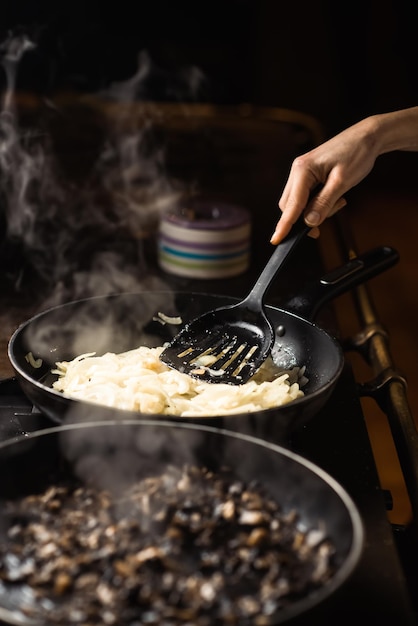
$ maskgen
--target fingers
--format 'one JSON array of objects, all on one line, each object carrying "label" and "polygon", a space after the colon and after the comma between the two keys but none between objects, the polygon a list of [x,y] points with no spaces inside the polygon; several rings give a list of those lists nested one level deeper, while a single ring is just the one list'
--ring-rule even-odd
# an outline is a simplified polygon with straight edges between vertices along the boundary
[{"label": "fingers", "polygon": [[320,230],[318,227],[314,227],[316,228],[313,228],[309,231],[308,236],[314,239],[318,239],[320,235]]},{"label": "fingers", "polygon": [[[347,200],[342,196],[335,204],[326,217],[328,218],[335,214],[341,209],[347,205]],[[315,239],[319,238],[320,234],[320,230],[318,226],[311,228],[309,235],[310,237]],[[314,225],[309,222],[306,215],[305,221],[308,225]],[[321,221],[321,224],[325,219],[324,217]]]},{"label": "fingers", "polygon": [[343,196],[339,197],[335,200],[333,198],[325,197],[319,193],[308,205],[305,211],[305,222],[312,227],[321,225],[325,219],[333,215],[347,204],[346,200]]},{"label": "fingers", "polygon": [[328,217],[330,217],[336,213],[341,209],[347,205],[347,202],[345,198],[343,197],[341,197],[334,205],[334,206],[328,214]]},{"label": "fingers", "polygon": [[275,230],[270,241],[275,245],[284,239],[307,205],[311,191],[317,186],[318,181],[314,175],[307,169],[303,165],[303,157],[299,157],[293,162],[290,175],[278,204],[282,211],[282,215],[277,223]]},{"label": "fingers", "polygon": [[[317,229],[327,217],[332,215],[346,205],[343,195],[352,185],[347,185],[347,177],[345,171],[339,164],[333,165],[327,161],[328,150],[324,151],[324,147],[319,148],[296,158],[292,164],[290,174],[279,202],[282,213],[270,241],[274,246],[284,239],[300,216],[304,211],[306,224]],[[319,231],[313,231],[312,236],[318,236]]]},{"label": "fingers", "polygon": [[[330,217],[347,205],[347,201],[344,197],[340,197],[330,208],[326,205],[325,210],[317,210],[316,206],[314,203],[316,199],[309,203],[305,213],[305,221],[307,225],[313,227],[309,234],[312,238],[318,238],[320,233],[319,228],[318,228],[326,218]],[[300,209],[300,212],[294,211],[284,211],[281,216],[276,226],[276,228],[270,240],[273,245],[277,245],[279,243],[287,236],[296,220],[302,212]]]},{"label": "fingers", "polygon": [[273,245],[276,245],[285,238],[290,231],[293,225],[296,220],[288,213],[282,213],[282,214],[278,222],[277,222],[275,230],[270,240]]}]

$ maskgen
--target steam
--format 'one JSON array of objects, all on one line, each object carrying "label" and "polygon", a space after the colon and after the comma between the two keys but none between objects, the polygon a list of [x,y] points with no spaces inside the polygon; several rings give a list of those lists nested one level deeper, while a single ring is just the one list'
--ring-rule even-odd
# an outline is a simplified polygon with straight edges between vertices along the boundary
[{"label": "steam", "polygon": [[13,110],[13,96],[15,91],[16,83],[17,66],[26,51],[34,48],[35,44],[24,34],[13,36],[10,32],[9,35],[0,47],[0,54],[2,57],[2,62],[6,75],[6,89],[3,106],[5,112]]},{"label": "steam", "polygon": [[194,66],[186,68],[174,75],[170,75],[155,65],[146,51],[141,51],[138,56],[138,68],[133,77],[125,81],[113,83],[108,90],[101,92],[100,96],[116,101],[130,102],[152,98],[157,100],[163,95],[171,101],[176,102],[180,95],[187,94],[187,98],[195,100],[205,81],[204,73],[199,68]]},{"label": "steam", "polygon": [[[7,81],[7,86],[0,117],[0,217],[4,223],[3,249],[7,255],[6,271],[14,289],[24,291],[33,280],[40,282],[44,296],[42,306],[58,304],[81,297],[152,288],[167,289],[163,281],[148,269],[144,248],[154,233],[162,212],[179,202],[184,192],[178,181],[172,180],[166,171],[164,148],[153,140],[152,114],[136,129],[129,128],[124,119],[117,119],[106,127],[97,152],[96,159],[77,179],[71,178],[54,152],[53,138],[47,124],[34,129],[21,126],[15,102],[16,77],[22,57],[37,46],[25,35],[10,35],[0,48],[1,58]],[[155,69],[146,53],[140,53],[137,73],[126,82],[114,84],[99,96],[111,101],[131,102],[148,93]],[[56,124],[75,124],[65,113],[44,101],[45,119]],[[197,89],[201,78],[199,71],[194,69],[182,76],[181,81],[190,83],[191,92]],[[124,107],[125,114],[130,115],[129,107]]]}]

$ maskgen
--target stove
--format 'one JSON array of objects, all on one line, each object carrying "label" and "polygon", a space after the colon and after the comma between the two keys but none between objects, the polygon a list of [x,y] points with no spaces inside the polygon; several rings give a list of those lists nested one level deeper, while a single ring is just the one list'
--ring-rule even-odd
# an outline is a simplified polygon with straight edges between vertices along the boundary
[{"label": "stove", "polygon": [[[336,593],[306,615],[291,621],[296,626],[313,626],[326,623],[348,625],[361,618],[369,623],[392,623],[398,626],[411,626],[418,622],[418,611],[412,591],[417,584],[416,530],[414,521],[411,528],[394,527],[388,522],[387,512],[390,507],[390,494],[382,490],[360,400],[359,385],[348,359],[334,392],[324,408],[293,436],[288,445],[296,452],[311,460],[330,474],[348,491],[357,506],[364,521],[366,536],[364,551],[360,563],[351,577]],[[364,330],[363,335],[344,342],[346,348],[359,350],[369,362],[376,376],[376,386],[365,391],[373,394],[388,416],[410,496],[415,520],[418,506],[418,447],[415,427],[409,411],[403,382],[391,363],[387,337],[383,334],[366,289],[357,288],[353,295],[358,301],[359,314]],[[0,436],[2,441],[24,436],[28,433],[54,425],[24,395],[8,367],[6,353],[0,356]],[[231,279],[200,281],[164,275],[164,281],[176,291],[189,291],[245,296],[269,253],[268,246],[255,244],[251,271]],[[281,305],[301,281],[323,269],[317,243],[307,238],[290,273],[281,278],[280,290],[274,289],[268,298],[270,304]],[[344,257],[349,258],[356,254],[347,224],[341,225],[339,218],[336,222],[336,234]],[[317,323],[336,336],[338,331],[331,307],[326,307],[319,315]],[[269,232],[271,219],[262,214],[256,225],[255,242]],[[15,326],[32,315],[30,308],[20,307],[14,319]],[[256,184],[252,203],[257,207],[260,193],[265,193],[267,186]],[[13,329],[3,324],[1,340],[4,348]],[[271,187],[280,188],[277,172],[272,172]],[[286,171],[292,155],[281,156]],[[235,190],[239,185],[233,175],[229,182]],[[152,271],[159,273],[159,269],[151,258]],[[7,299],[2,306],[7,308]],[[273,162],[268,155],[267,162]],[[249,196],[244,199],[251,203]]]},{"label": "stove", "polygon": [[[416,624],[416,610],[412,603],[409,582],[400,547],[407,533],[406,529],[392,527],[387,518],[387,510],[390,506],[390,495],[381,489],[358,393],[358,388],[352,368],[347,362],[333,395],[324,408],[301,429],[293,435],[290,447],[315,463],[332,475],[349,493],[358,507],[364,521],[366,532],[366,544],[360,563],[351,578],[332,597],[309,613],[309,622],[305,616],[294,621],[298,626],[327,623],[351,624],[361,616],[363,620],[377,623],[392,622],[399,626]],[[51,421],[32,405],[22,392],[17,381],[13,376],[0,380],[0,440],[12,439],[54,425]]]}]

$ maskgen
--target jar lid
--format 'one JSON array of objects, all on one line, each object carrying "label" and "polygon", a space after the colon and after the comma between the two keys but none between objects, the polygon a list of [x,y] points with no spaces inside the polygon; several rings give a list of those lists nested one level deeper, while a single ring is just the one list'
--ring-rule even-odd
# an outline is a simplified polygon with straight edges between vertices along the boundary
[{"label": "jar lid", "polygon": [[173,224],[185,228],[207,230],[222,230],[236,227],[250,220],[250,213],[246,208],[232,204],[206,201],[201,201],[193,203],[186,207],[164,214],[163,219]]}]

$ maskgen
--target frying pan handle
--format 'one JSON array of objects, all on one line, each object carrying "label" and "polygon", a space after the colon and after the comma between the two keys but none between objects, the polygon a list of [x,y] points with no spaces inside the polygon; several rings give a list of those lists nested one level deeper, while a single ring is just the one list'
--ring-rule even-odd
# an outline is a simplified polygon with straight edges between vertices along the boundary
[{"label": "frying pan handle", "polygon": [[387,246],[380,246],[357,256],[339,267],[328,272],[319,278],[309,283],[304,287],[302,292],[290,299],[286,304],[286,309],[292,311],[309,320],[314,320],[321,307],[329,301],[342,294],[376,276],[397,263],[399,259],[399,254],[394,248]]}]

